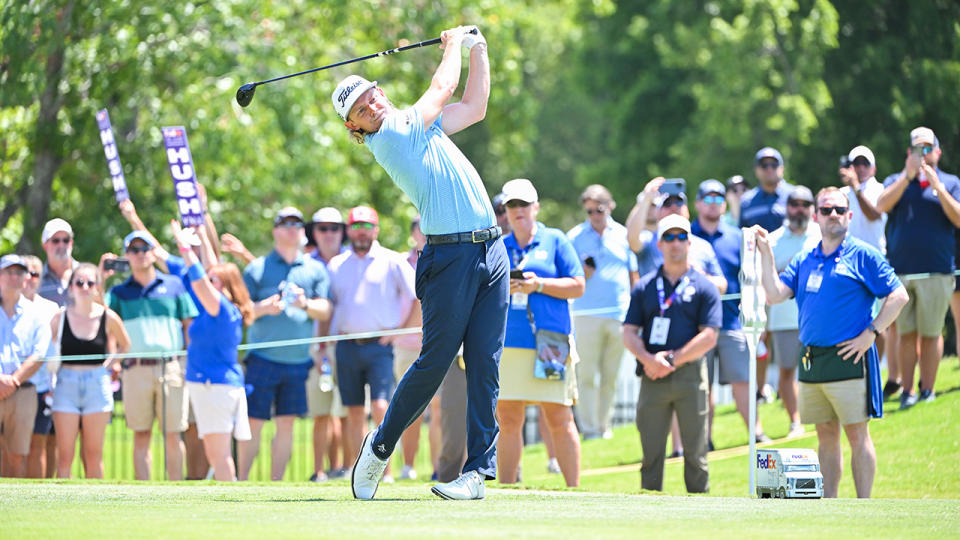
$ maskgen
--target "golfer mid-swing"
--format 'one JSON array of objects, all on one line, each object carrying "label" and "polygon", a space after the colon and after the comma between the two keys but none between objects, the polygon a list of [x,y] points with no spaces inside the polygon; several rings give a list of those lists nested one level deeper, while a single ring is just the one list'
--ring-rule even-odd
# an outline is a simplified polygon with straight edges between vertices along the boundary
[{"label": "golfer mid-swing", "polygon": [[[410,109],[396,109],[376,84],[353,74],[342,81],[332,95],[333,106],[357,141],[365,144],[394,181],[414,203],[421,215],[421,228],[428,240],[416,267],[416,291],[423,309],[423,344],[420,356],[399,382],[382,424],[365,436],[350,479],[356,499],[373,499],[387,462],[403,432],[423,410],[434,395],[462,343],[467,379],[467,460],[459,479],[432,487],[434,494],[447,499],[483,499],[484,480],[496,477],[496,446],[499,429],[494,415],[499,391],[498,372],[505,331],[509,286],[506,253],[492,207],[479,174],[448,136],[484,119],[490,86],[486,41],[480,33],[467,33],[472,27],[458,27],[441,33],[443,57],[425,94]],[[470,50],[469,74],[461,102],[446,105],[458,85],[461,69],[460,44]]]}]

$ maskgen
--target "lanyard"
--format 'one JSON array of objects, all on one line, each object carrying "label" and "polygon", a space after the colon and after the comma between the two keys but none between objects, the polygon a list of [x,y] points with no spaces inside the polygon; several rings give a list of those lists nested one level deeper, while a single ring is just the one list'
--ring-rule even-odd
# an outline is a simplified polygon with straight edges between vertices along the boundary
[{"label": "lanyard", "polygon": [[680,291],[689,283],[689,276],[684,276],[683,278],[674,290],[670,297],[664,300],[665,293],[664,290],[663,277],[657,277],[657,289],[660,312],[660,316],[663,317],[666,310],[670,307]]}]

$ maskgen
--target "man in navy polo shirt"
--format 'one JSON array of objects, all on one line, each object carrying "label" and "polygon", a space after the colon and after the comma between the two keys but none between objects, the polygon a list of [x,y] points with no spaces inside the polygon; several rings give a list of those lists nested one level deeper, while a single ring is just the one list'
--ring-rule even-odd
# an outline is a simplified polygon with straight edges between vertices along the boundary
[{"label": "man in navy polo shirt", "polygon": [[[328,297],[330,280],[324,265],[300,251],[304,230],[303,215],[294,207],[285,207],[279,211],[273,222],[274,249],[269,255],[255,259],[244,269],[243,278],[254,305],[254,321],[249,328],[246,339],[252,344],[279,340],[311,338],[316,320],[329,320],[332,310]],[[313,364],[308,344],[262,348],[250,351],[246,358],[246,382],[253,388],[248,397],[248,411],[252,438],[238,445],[238,479],[246,480],[253,462],[258,453],[263,425],[275,415],[276,432],[271,455],[271,480],[282,481],[292,447],[294,419],[307,413],[306,379]]]},{"label": "man in navy polo shirt", "polygon": [[783,179],[784,167],[783,158],[779,151],[771,147],[764,147],[755,154],[755,173],[760,185],[751,189],[744,194],[741,201],[740,216],[740,227],[748,227],[759,225],[769,231],[774,230],[782,225],[786,216],[786,206],[787,198],[793,186]]},{"label": "man in navy polo shirt", "polygon": [[[342,80],[331,97],[335,109],[356,141],[366,145],[398,186],[407,194],[422,216],[421,229],[428,239],[416,269],[416,291],[423,308],[423,344],[420,356],[398,384],[381,426],[366,435],[352,473],[351,486],[356,499],[373,498],[389,458],[406,427],[423,411],[439,387],[462,342],[466,369],[468,458],[459,479],[432,487],[434,494],[446,499],[483,499],[485,479],[495,478],[498,429],[495,415],[499,384],[499,364],[505,333],[509,285],[506,253],[489,198],[475,168],[448,137],[485,118],[490,82],[486,40],[476,28],[458,27],[441,33],[443,56],[429,88],[411,108],[397,109],[376,84],[353,74]],[[461,71],[461,46],[469,49],[470,69],[460,102],[447,104],[458,84]]]},{"label": "man in navy polo shirt", "polygon": [[[824,480],[824,497],[836,497],[842,468],[840,432],[841,425],[851,446],[851,466],[858,497],[869,498],[876,469],[876,455],[868,428],[868,418],[882,416],[882,390],[880,385],[879,358],[874,343],[877,335],[891,324],[908,300],[907,292],[890,266],[879,251],[857,239],[846,237],[851,215],[845,195],[835,187],[821,189],[817,197],[817,221],[823,237],[818,247],[798,254],[778,277],[767,231],[756,227],[757,243],[762,259],[762,282],[769,304],[775,304],[795,296],[799,310],[799,336],[807,351],[800,366],[799,410],[803,423],[815,423],[819,441],[818,451]],[[884,298],[883,305],[875,319],[871,314],[876,298]]]},{"label": "man in navy polo shirt", "polygon": [[640,433],[643,456],[641,471],[642,489],[662,490],[666,439],[673,413],[677,416],[684,448],[684,479],[688,492],[707,492],[709,488],[707,464],[708,385],[705,355],[716,345],[718,328],[722,325],[722,308],[717,288],[687,262],[687,256],[690,244],[690,222],[682,216],[672,215],[658,221],[658,244],[665,258],[658,271],[642,277],[633,291],[623,328],[623,339],[626,347],[637,359],[639,372],[644,376],[638,397],[636,423]]},{"label": "man in navy polo shirt", "polygon": [[[749,413],[749,365],[750,359],[746,338],[741,328],[739,317],[739,300],[724,300],[723,305],[723,322],[718,336],[716,348],[708,356],[708,369],[711,392],[710,399],[710,426],[712,431],[714,404],[712,385],[715,373],[719,374],[719,384],[730,384],[737,408],[746,424]],[[727,294],[735,294],[740,292],[739,277],[742,234],[740,230],[723,222],[722,217],[726,212],[725,186],[716,179],[707,179],[699,185],[696,206],[699,218],[691,225],[691,232],[711,244],[727,282]],[[757,440],[762,442],[770,440],[764,433],[758,416],[753,432]]]},{"label": "man in navy polo shirt", "polygon": [[[888,214],[887,255],[898,275],[928,273],[930,277],[908,280],[905,284],[911,300],[902,311],[896,322],[900,340],[900,360],[902,392],[900,400],[901,409],[909,408],[919,400],[928,401],[934,399],[933,389],[943,346],[941,334],[949,301],[954,289],[955,249],[954,234],[960,223],[960,181],[956,176],[941,171],[937,166],[941,154],[938,140],[930,128],[920,127],[912,130],[904,170],[886,177],[883,190],[877,202],[877,209]],[[913,391],[914,371],[918,361],[917,354],[918,339],[920,352],[919,398]]]}]

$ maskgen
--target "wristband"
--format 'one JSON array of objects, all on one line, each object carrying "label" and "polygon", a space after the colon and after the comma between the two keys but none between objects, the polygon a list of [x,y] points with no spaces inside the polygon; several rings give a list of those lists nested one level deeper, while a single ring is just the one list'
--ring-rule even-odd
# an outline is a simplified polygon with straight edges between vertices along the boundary
[{"label": "wristband", "polygon": [[192,265],[187,271],[187,275],[191,282],[203,279],[206,275],[205,271],[201,263],[197,262]]},{"label": "wristband", "polygon": [[189,247],[179,246],[178,248],[180,253],[183,254],[189,253],[189,252],[193,250]]},{"label": "wristband", "polygon": [[542,279],[540,280],[538,280],[538,286],[535,292],[538,293],[543,293],[544,283]]}]

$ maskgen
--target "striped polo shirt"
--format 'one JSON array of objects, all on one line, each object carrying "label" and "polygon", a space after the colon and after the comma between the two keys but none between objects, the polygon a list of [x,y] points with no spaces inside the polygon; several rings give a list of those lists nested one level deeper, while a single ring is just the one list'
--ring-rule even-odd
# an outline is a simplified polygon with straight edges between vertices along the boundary
[{"label": "striped polo shirt", "polygon": [[124,282],[111,288],[106,299],[107,305],[120,316],[131,341],[130,353],[146,352],[155,353],[166,351],[178,351],[184,348],[182,320],[197,317],[198,311],[179,278],[156,271],[156,278],[148,286],[143,286],[131,277]]}]

